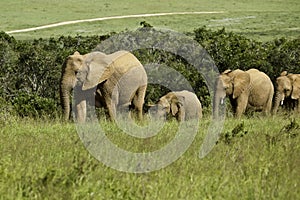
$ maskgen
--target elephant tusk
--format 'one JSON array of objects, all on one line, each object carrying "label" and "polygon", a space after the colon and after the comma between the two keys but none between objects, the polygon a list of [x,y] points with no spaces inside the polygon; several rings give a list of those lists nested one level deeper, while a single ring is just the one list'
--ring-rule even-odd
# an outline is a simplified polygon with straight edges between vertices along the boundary
[{"label": "elephant tusk", "polygon": [[282,107],[283,103],[283,100],[281,100],[280,104]]},{"label": "elephant tusk", "polygon": [[222,106],[224,103],[224,98],[221,98],[221,102],[220,102]]}]

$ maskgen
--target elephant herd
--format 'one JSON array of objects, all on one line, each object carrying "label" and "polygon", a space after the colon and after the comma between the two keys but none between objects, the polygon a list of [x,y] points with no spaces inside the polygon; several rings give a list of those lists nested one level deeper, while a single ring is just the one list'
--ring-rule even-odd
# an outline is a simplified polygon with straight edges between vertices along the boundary
[{"label": "elephant herd", "polygon": [[229,97],[233,110],[234,115],[238,118],[248,109],[263,111],[266,115],[271,113],[276,114],[279,106],[285,104],[289,109],[293,108],[296,112],[300,113],[300,105],[299,101],[300,95],[300,74],[289,74],[285,71],[282,72],[279,77],[276,78],[275,89],[271,80],[265,73],[255,69],[251,69],[244,71],[239,69],[235,70],[227,70],[220,74],[216,84],[214,103],[214,117],[216,115],[219,105],[224,103],[224,97]]},{"label": "elephant herd", "polygon": [[[71,112],[70,101],[71,91],[74,90],[74,109],[77,122],[85,122],[87,113],[87,104],[95,105],[97,107],[105,107],[111,120],[114,121],[118,113],[126,112],[132,109],[139,120],[143,118],[143,111],[144,99],[148,83],[146,71],[140,62],[134,55],[127,51],[118,51],[111,54],[105,54],[101,52],[93,52],[82,55],[78,52],[68,56],[64,63],[63,68],[60,85],[60,94],[63,111],[64,119],[68,120]],[[227,70],[220,74],[215,84],[214,105],[213,113],[214,117],[218,117],[219,106],[225,103],[225,97],[229,97],[235,117],[240,117],[248,109],[260,110],[267,114],[271,112],[276,113],[280,104],[282,105],[285,101],[294,103],[297,111],[300,112],[300,103],[298,103],[300,96],[300,74],[288,74],[284,71],[276,80],[276,92],[274,97],[274,87],[272,82],[266,74],[256,69],[251,69],[247,71],[238,70]],[[161,117],[167,115],[174,117],[179,121],[202,118],[202,107],[200,101],[194,93],[184,90],[182,91],[170,92],[160,98],[153,107],[154,113],[156,117]],[[275,99],[274,104],[271,102]]]}]

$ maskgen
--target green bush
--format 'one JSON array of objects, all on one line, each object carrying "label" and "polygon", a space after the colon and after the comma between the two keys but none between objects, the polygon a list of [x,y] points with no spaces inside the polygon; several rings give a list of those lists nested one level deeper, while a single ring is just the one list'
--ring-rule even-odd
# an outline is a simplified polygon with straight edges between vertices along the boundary
[{"label": "green bush", "polygon": [[269,72],[269,74],[272,80],[276,80],[275,79],[282,71],[286,70],[290,73],[300,73],[300,53],[299,49],[300,45],[300,36],[298,39],[290,40],[284,39],[286,38],[275,39],[275,40],[268,43],[267,42],[268,48],[268,57],[267,59],[269,63],[273,66],[274,66],[273,71]]},{"label": "green bush", "polygon": [[46,98],[42,97],[35,94],[25,93],[21,92],[12,100],[12,104],[14,108],[16,113],[20,115],[22,117],[33,117],[46,116],[50,117],[55,116],[57,107],[58,106],[55,100],[56,99]]},{"label": "green bush", "polygon": [[[29,41],[18,41],[3,32],[0,32],[0,79],[2,84],[0,86],[0,98],[9,105],[12,105],[16,112],[21,116],[33,116],[37,117],[43,115],[54,116],[61,111],[59,99],[59,84],[63,62],[67,56],[77,51],[83,54],[91,51],[104,40],[112,35],[94,36],[90,36],[84,37],[79,35],[75,37],[63,36],[58,38],[40,39]],[[299,53],[300,45],[300,38],[291,40],[283,38],[277,39],[264,43],[247,38],[222,29],[215,31],[202,27],[189,34],[196,41],[204,47],[213,59],[220,72],[229,69],[241,69],[246,70],[250,68],[256,68],[265,72],[274,81],[281,71],[286,70],[291,73],[300,73],[300,57]],[[211,100],[206,84],[202,76],[181,57],[167,52],[155,50],[142,50],[133,52],[143,64],[152,63],[163,64],[171,67],[183,75],[190,83],[202,103],[204,108],[209,108]],[[158,85],[149,85],[145,99],[146,104],[156,102],[158,98],[168,92],[168,89]]]},{"label": "green bush", "polygon": [[199,28],[194,31],[195,35],[195,40],[197,41],[206,49],[213,59],[219,70],[221,73],[227,69],[238,69],[246,70],[252,68],[256,68],[263,71],[267,72],[272,69],[271,64],[267,61],[268,51],[268,47],[262,43],[257,41],[252,40],[240,35],[235,34],[231,32],[226,32],[224,28],[220,30],[216,31],[211,31],[207,29],[203,28]]}]

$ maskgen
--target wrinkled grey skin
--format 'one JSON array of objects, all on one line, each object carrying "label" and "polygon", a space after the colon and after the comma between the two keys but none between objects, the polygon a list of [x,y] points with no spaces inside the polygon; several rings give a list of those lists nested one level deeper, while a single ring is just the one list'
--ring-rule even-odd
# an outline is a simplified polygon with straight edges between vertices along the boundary
[{"label": "wrinkled grey skin", "polygon": [[272,83],[269,77],[264,73],[256,69],[251,69],[244,71],[238,69],[233,71],[229,70],[224,71],[219,77],[216,84],[214,99],[214,118],[218,118],[218,112],[220,104],[224,104],[224,100],[226,96],[229,97],[233,110],[235,117],[239,118],[248,108],[255,110],[262,110],[266,114],[270,113],[272,106],[272,100],[274,93],[274,88]]},{"label": "wrinkled grey skin", "polygon": [[202,118],[202,106],[199,100],[195,94],[191,92],[184,90],[182,91],[170,92],[162,97],[161,97],[156,105],[156,116],[158,117],[162,117],[166,115],[170,115],[174,117],[179,121],[183,121],[191,119],[198,119]]},{"label": "wrinkled grey skin", "polygon": [[[276,89],[275,100],[273,110],[273,114],[276,114],[278,110],[279,106],[279,105],[290,104],[294,101],[296,105],[295,106],[294,108],[297,113],[300,113],[300,102],[299,104],[300,96],[300,74],[289,74],[285,71],[284,70],[276,80]],[[292,107],[294,107],[291,105],[286,105]]]},{"label": "wrinkled grey skin", "polygon": [[61,102],[63,108],[65,120],[69,119],[70,113],[70,93],[75,88],[77,96],[75,96],[75,108],[76,118],[78,122],[85,122],[86,118],[86,105],[88,101],[94,102],[95,106],[99,106],[103,105],[107,108],[110,119],[113,121],[115,120],[117,111],[124,110],[129,110],[129,106],[134,108],[136,111],[139,119],[142,119],[142,110],[147,84],[147,76],[143,66],[130,52],[124,51],[119,51],[112,54],[106,54],[99,52],[94,52],[83,55],[81,55],[77,52],[67,58],[62,75],[60,88]]}]

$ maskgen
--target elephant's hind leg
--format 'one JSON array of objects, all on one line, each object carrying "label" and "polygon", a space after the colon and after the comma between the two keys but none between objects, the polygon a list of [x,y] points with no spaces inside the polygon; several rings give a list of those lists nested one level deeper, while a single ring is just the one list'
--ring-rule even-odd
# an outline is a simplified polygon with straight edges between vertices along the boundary
[{"label": "elephant's hind leg", "polygon": [[266,106],[263,107],[263,111],[262,109],[264,115],[269,116],[267,115],[271,114],[272,104],[272,96],[274,95],[270,95],[270,98],[269,96],[267,103],[266,102]]},{"label": "elephant's hind leg", "polygon": [[267,116],[270,114],[271,114],[272,104],[272,102],[268,102],[265,108],[263,108],[263,114]]},{"label": "elephant's hind leg", "polygon": [[116,118],[116,111],[117,99],[110,96],[106,96],[105,99],[105,103],[107,107],[109,116],[111,121],[113,121],[114,122]]},{"label": "elephant's hind leg", "polygon": [[140,86],[137,90],[135,95],[134,96],[133,100],[133,104],[135,108],[136,113],[137,111],[138,119],[141,120],[143,119],[143,109],[144,99],[146,91],[147,85],[142,85],[144,86]]}]

